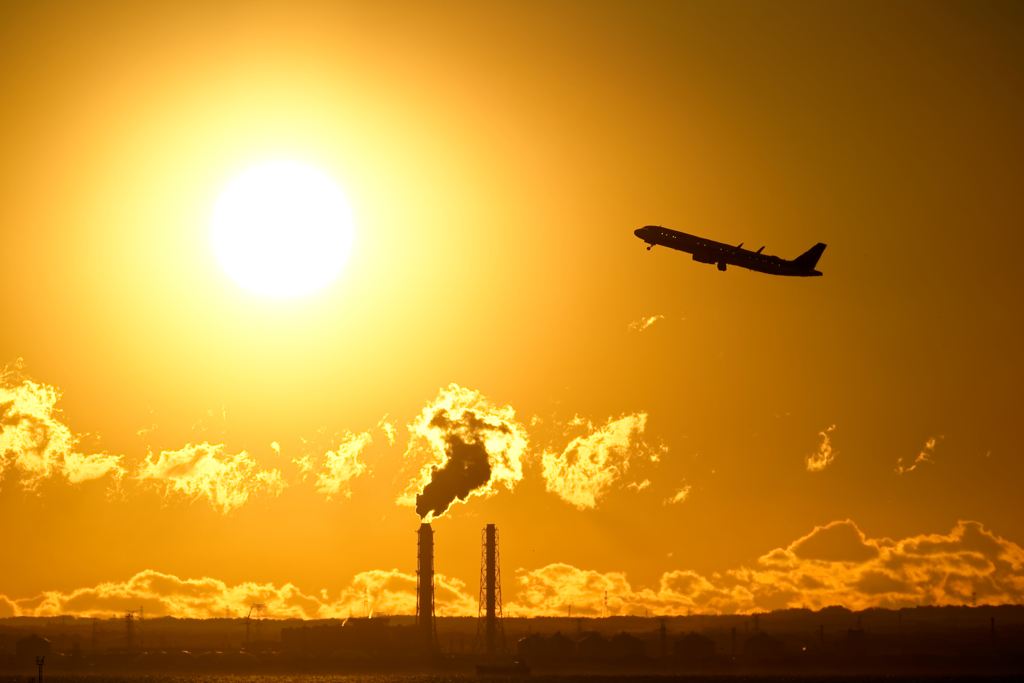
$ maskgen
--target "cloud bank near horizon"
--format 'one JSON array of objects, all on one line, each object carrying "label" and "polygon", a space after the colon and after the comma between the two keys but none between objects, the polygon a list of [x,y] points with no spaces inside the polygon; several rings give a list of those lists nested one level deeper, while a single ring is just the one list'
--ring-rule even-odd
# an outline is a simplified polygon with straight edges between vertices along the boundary
[{"label": "cloud bank near horizon", "polygon": [[[1018,604],[1024,602],[1024,548],[989,531],[976,521],[961,521],[947,534],[924,534],[900,540],[867,538],[851,520],[836,520],[758,558],[754,563],[707,577],[688,570],[665,571],[655,587],[634,586],[624,572],[599,572],[557,563],[529,571],[520,570],[506,585],[506,616],[562,616],[572,605],[573,615],[597,617],[604,613],[606,592],[608,615],[742,614],[775,609],[841,606],[853,610],[926,606]],[[380,569],[361,572],[332,601],[323,590],[316,596],[289,583],[279,586],[247,582],[232,586],[213,578],[183,579],[149,569],[125,581],[106,583],[69,592],[48,591],[27,600],[0,595],[0,616],[47,616],[114,617],[141,604],[148,615],[219,619],[227,612],[237,616],[251,602],[263,602],[273,618],[340,618],[362,614],[364,597],[377,614],[415,614],[415,574]],[[476,587],[439,573],[435,590],[438,616],[476,616]]]}]

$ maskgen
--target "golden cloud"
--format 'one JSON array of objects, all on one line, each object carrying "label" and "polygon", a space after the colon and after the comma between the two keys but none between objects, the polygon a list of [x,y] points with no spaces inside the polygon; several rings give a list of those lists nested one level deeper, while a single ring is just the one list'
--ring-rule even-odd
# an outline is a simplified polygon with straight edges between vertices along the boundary
[{"label": "golden cloud", "polygon": [[783,550],[774,551],[758,561],[762,571],[749,571],[744,575],[754,583],[790,593],[786,606],[804,605],[815,608],[835,604],[854,609],[924,605],[967,605],[976,599],[978,604],[1020,603],[1024,596],[1024,552],[1017,544],[992,534],[976,522],[962,521],[947,535],[918,536],[899,541],[867,538],[848,520],[816,528],[812,533]]},{"label": "golden cloud", "polygon": [[351,497],[350,481],[359,476],[367,469],[367,465],[359,459],[361,452],[373,441],[369,432],[364,432],[357,435],[350,432],[346,432],[337,448],[325,453],[323,469],[317,475],[316,488],[318,492],[324,494],[328,500],[342,492],[346,497]]},{"label": "golden cloud", "polygon": [[900,475],[915,470],[919,464],[926,462],[931,462],[938,442],[945,438],[941,435],[931,438],[927,440],[924,447],[908,468],[903,466],[903,457],[898,458],[897,462],[896,473]]},{"label": "golden cloud", "polygon": [[119,480],[125,473],[120,455],[100,454],[83,454],[76,452],[79,440],[60,419],[60,412],[56,405],[62,393],[54,387],[32,381],[22,375],[21,359],[5,367],[0,377],[0,477],[9,466],[21,471],[23,486],[33,490],[42,480],[58,475],[66,477],[68,481],[75,484],[104,477],[108,474]]},{"label": "golden cloud", "polygon": [[290,462],[297,467],[299,471],[299,481],[304,482],[311,471],[312,471],[316,464],[316,457],[310,454],[307,454],[300,457],[292,458]]},{"label": "golden cloud", "polygon": [[629,331],[635,331],[642,332],[658,321],[664,319],[664,315],[653,315],[655,316],[646,317],[630,323],[628,327]]},{"label": "golden cloud", "polygon": [[[343,590],[337,601],[323,605],[319,613],[321,618],[361,615],[364,598],[372,614],[416,614],[416,575],[393,570],[373,570],[357,574],[348,587]],[[435,611],[437,615],[454,616],[476,616],[478,609],[476,599],[465,590],[463,581],[440,574],[435,574]]]},{"label": "golden cloud", "polygon": [[[658,452],[648,447],[641,438],[647,419],[646,413],[637,413],[614,420],[610,419],[604,426],[597,428],[586,422],[588,434],[572,439],[561,453],[546,450],[541,456],[542,472],[548,491],[556,493],[564,500],[580,509],[594,508],[598,502],[629,468],[631,459],[645,455],[655,462],[658,458]],[[583,424],[577,419],[571,424]]]},{"label": "golden cloud", "polygon": [[603,616],[607,597],[608,613],[619,614],[625,601],[631,601],[634,595],[624,573],[613,572],[605,574],[590,570],[582,570],[567,564],[557,563],[524,574],[516,578],[517,588],[516,597],[506,608],[506,614],[517,616],[554,616],[566,614],[569,606],[579,615]]},{"label": "golden cloud", "polygon": [[986,530],[978,522],[962,521],[947,535],[922,535],[898,541],[867,538],[851,521],[844,519],[818,528],[784,548],[776,549],[759,558],[753,565],[706,577],[690,571],[673,571],[664,573],[657,588],[633,588],[624,573],[600,573],[557,564],[522,574],[516,579],[519,589],[505,612],[520,615],[564,615],[571,604],[574,613],[600,615],[604,609],[607,590],[607,614],[683,614],[688,611],[727,614],[802,607],[817,609],[838,604],[854,611],[873,607],[894,608],[928,605],[1018,604],[1024,601],[1024,548]]},{"label": "golden cloud", "polygon": [[689,496],[691,489],[691,485],[685,485],[677,491],[674,495],[664,501],[664,504],[675,504],[685,502]]},{"label": "golden cloud", "polygon": [[823,431],[819,432],[819,435],[822,439],[817,451],[806,457],[805,459],[807,470],[811,472],[820,472],[832,462],[839,451],[833,451],[830,440],[830,434],[835,428],[834,424]]},{"label": "golden cloud", "polygon": [[78,589],[69,593],[49,591],[33,599],[13,601],[19,616],[49,616],[65,614],[87,617],[107,618],[120,615],[126,610],[142,606],[147,616],[174,616],[182,618],[206,618],[221,617],[227,612],[235,614],[253,602],[266,604],[270,616],[278,618],[303,618],[317,615],[322,603],[314,597],[305,595],[289,583],[279,588],[269,584],[246,583],[229,587],[224,582],[210,578],[184,579],[150,570],[146,570],[137,574],[127,581],[104,583],[95,587]]},{"label": "golden cloud", "polygon": [[178,496],[193,500],[205,499],[215,508],[225,514],[244,505],[252,494],[262,493],[277,497],[287,485],[278,469],[266,470],[244,450],[236,454],[226,454],[224,444],[213,445],[205,443],[187,446],[177,451],[163,451],[155,459],[151,451],[138,466],[134,478],[142,482],[152,482],[163,489],[164,498]]},{"label": "golden cloud", "polygon": [[[375,570],[357,574],[336,601],[305,594],[292,584],[280,586],[248,582],[233,586],[212,578],[186,579],[146,569],[124,582],[110,582],[69,592],[49,591],[30,599],[12,600],[0,595],[0,616],[43,616],[68,615],[104,618],[119,616],[126,610],[142,607],[148,617],[172,616],[180,618],[219,618],[226,614],[241,615],[251,603],[265,603],[269,617],[307,619],[340,618],[361,615],[365,598],[373,614],[414,614],[416,607],[416,576],[396,571]],[[435,578],[435,596],[438,613],[449,615],[477,615],[477,604],[461,581],[438,574]]]},{"label": "golden cloud", "polygon": [[385,433],[389,446],[394,446],[397,439],[397,429],[394,424],[388,421],[388,416],[386,413],[378,423],[377,427]]},{"label": "golden cloud", "polygon": [[[556,563],[528,572],[520,570],[511,587],[506,586],[505,614],[512,616],[557,616],[571,611],[581,615],[672,615],[693,612],[729,614],[802,607],[817,609],[838,604],[852,610],[930,605],[1018,604],[1024,601],[1024,548],[985,530],[978,522],[961,522],[948,534],[920,535],[899,541],[867,538],[850,520],[842,520],[814,529],[811,533],[758,559],[753,565],[706,577],[691,571],[676,570],[664,573],[655,587],[633,587],[624,572],[599,572]],[[266,603],[271,617],[326,618],[362,615],[364,601],[375,614],[415,614],[416,576],[393,569],[358,573],[333,603],[323,591],[320,597],[306,594],[294,586],[248,583],[231,586],[213,578],[183,579],[147,569],[124,582],[112,582],[64,593],[52,590],[27,600],[0,596],[0,616],[48,616],[65,614],[88,617],[111,617],[142,605],[147,615],[201,618],[221,617],[226,610],[236,614],[253,602]],[[435,576],[437,613],[449,616],[476,616],[478,603],[462,581],[439,574]]]}]

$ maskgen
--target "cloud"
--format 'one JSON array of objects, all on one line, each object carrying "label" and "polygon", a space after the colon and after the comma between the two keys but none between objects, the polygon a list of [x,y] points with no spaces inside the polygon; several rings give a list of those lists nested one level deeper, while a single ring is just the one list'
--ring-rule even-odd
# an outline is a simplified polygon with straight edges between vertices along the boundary
[{"label": "cloud", "polygon": [[[868,538],[848,519],[818,527],[785,547],[772,550],[747,566],[708,576],[685,570],[666,571],[654,587],[633,586],[624,572],[597,572],[557,562],[531,571],[520,570],[505,592],[505,614],[515,616],[564,616],[569,606],[579,615],[667,615],[694,612],[729,614],[802,607],[814,609],[837,605],[853,610],[931,605],[1018,604],[1024,601],[1024,548],[994,534],[977,522],[961,521],[947,534],[919,535],[898,541]],[[48,591],[27,600],[0,596],[0,616],[50,616],[62,614],[89,617],[113,617],[142,604],[147,615],[199,618],[222,617],[226,610],[237,615],[253,601],[266,604],[272,618],[328,618],[362,614],[364,599],[375,614],[415,614],[416,575],[392,569],[360,572],[333,602],[323,591],[319,596],[307,594],[288,582],[282,586],[247,582],[232,586],[213,578],[183,579],[149,569],[123,582],[109,582],[68,592]],[[435,586],[437,613],[449,616],[476,616],[478,604],[463,582],[437,573]]]},{"label": "cloud", "polygon": [[86,455],[75,453],[66,453],[64,457],[62,471],[70,483],[77,484],[82,482],[101,478],[109,474],[119,481],[124,476],[125,471],[122,465],[123,456],[106,454],[106,453]]},{"label": "cloud", "polygon": [[830,434],[835,428],[834,424],[823,431],[819,432],[822,441],[819,445],[818,450],[805,458],[807,470],[811,472],[819,472],[825,469],[834,459],[839,451],[833,451],[830,440]]},{"label": "cloud", "polygon": [[367,465],[359,459],[361,452],[373,441],[369,432],[364,432],[357,435],[350,432],[346,432],[337,448],[325,453],[323,467],[317,475],[316,488],[319,493],[326,495],[328,501],[340,493],[351,499],[350,481],[359,476],[367,469]]},{"label": "cloud", "polygon": [[580,569],[564,564],[553,564],[533,571],[522,573],[516,579],[518,591],[506,609],[507,614],[518,616],[551,616],[564,615],[571,604],[573,613],[590,616],[640,615],[649,614],[660,615],[683,614],[695,609],[732,613],[751,607],[750,593],[740,586],[720,586],[693,572],[685,571],[674,571],[663,573],[657,588],[634,588],[623,572],[601,572]]},{"label": "cloud", "polygon": [[685,485],[672,496],[664,501],[665,504],[675,504],[685,502],[690,494],[691,486]]},{"label": "cloud", "polygon": [[316,616],[322,606],[321,600],[303,594],[290,583],[278,588],[270,584],[247,583],[231,586],[213,578],[186,579],[146,569],[125,582],[111,582],[69,592],[48,591],[32,599],[13,601],[19,616],[51,616],[65,614],[86,617],[106,618],[120,616],[127,609],[142,606],[147,616],[174,616],[182,618],[204,618],[223,617],[226,611],[238,615],[253,601],[267,604],[269,616],[279,618]]},{"label": "cloud", "polygon": [[540,616],[565,614],[570,603],[574,613],[600,615],[604,609],[606,590],[608,614],[683,614],[689,611],[729,614],[802,607],[818,609],[836,604],[855,611],[873,607],[894,608],[928,605],[1011,604],[1024,602],[1024,548],[992,533],[976,522],[960,521],[949,534],[915,536],[900,541],[867,538],[851,520],[841,520],[819,527],[785,547],[770,551],[751,565],[706,577],[691,571],[677,570],[664,573],[656,587],[640,588],[632,586],[624,573],[583,570],[559,563],[521,574],[505,613]]},{"label": "cloud", "polygon": [[645,455],[656,462],[659,453],[646,445],[641,438],[648,418],[645,413],[637,413],[613,420],[598,428],[586,422],[588,434],[572,439],[561,453],[547,450],[541,454],[542,472],[548,491],[556,493],[564,500],[580,509],[594,508],[598,502],[629,468],[631,460]]},{"label": "cloud", "polygon": [[278,469],[266,470],[244,450],[236,454],[226,454],[224,444],[213,445],[205,443],[194,445],[189,444],[177,451],[162,451],[156,459],[151,452],[138,466],[134,478],[142,482],[152,482],[163,488],[164,497],[180,496],[193,501],[203,499],[225,514],[244,505],[252,494],[266,494],[276,498],[287,485]]},{"label": "cloud", "polygon": [[938,442],[945,438],[941,435],[928,439],[924,447],[914,460],[910,466],[905,468],[902,463],[904,458],[900,457],[897,462],[896,473],[902,476],[903,474],[915,470],[919,464],[926,462],[931,462]]},{"label": "cloud", "polygon": [[552,616],[566,614],[569,606],[580,615],[600,616],[604,614],[605,597],[607,593],[609,613],[618,614],[624,602],[632,599],[633,592],[624,573],[613,572],[605,574],[590,570],[584,570],[562,563],[556,563],[521,575],[516,578],[517,588],[515,600],[507,606],[506,613],[518,616]]},{"label": "cloud", "polygon": [[307,454],[300,457],[292,458],[291,461],[299,470],[299,481],[304,482],[309,474],[316,465],[316,457],[311,454]]},{"label": "cloud", "polygon": [[817,527],[809,534],[791,544],[788,549],[795,557],[805,560],[819,560],[829,562],[846,562],[853,563],[864,562],[878,558],[879,550],[876,544],[868,540],[851,520],[836,521],[822,527]]},{"label": "cloud", "polygon": [[[350,615],[361,615],[364,595],[373,614],[416,614],[416,576],[393,569],[389,571],[375,570],[360,573],[355,576],[349,586],[342,591],[338,600],[322,607],[319,614],[323,617],[344,617]],[[454,616],[476,616],[478,609],[476,599],[466,591],[463,581],[440,574],[435,574],[435,611],[437,615]]]},{"label": "cloud", "polygon": [[[0,595],[0,616],[46,616],[65,615],[106,618],[121,616],[125,610],[142,606],[148,617],[172,616],[180,618],[220,618],[227,612],[240,617],[251,603],[265,603],[269,617],[310,619],[355,616],[361,615],[365,597],[373,614],[414,614],[416,607],[416,576],[397,571],[374,570],[357,574],[334,602],[325,597],[306,594],[290,583],[280,586],[248,582],[232,586],[214,578],[186,579],[147,569],[123,582],[109,582],[68,592],[48,591],[34,598],[13,600]],[[461,581],[437,574],[435,578],[435,602],[439,614],[468,616],[477,614],[477,603]]]},{"label": "cloud", "polygon": [[947,535],[916,536],[899,541],[866,538],[850,520],[819,527],[784,550],[774,551],[757,561],[765,573],[751,572],[747,574],[760,585],[771,585],[778,589],[786,588],[794,595],[787,602],[788,607],[803,604],[814,608],[835,604],[854,609],[924,605],[969,605],[975,592],[979,604],[1020,603],[1024,597],[1024,551],[1016,544],[993,534],[976,522],[962,521]]},{"label": "cloud", "polygon": [[0,477],[11,467],[20,471],[22,484],[29,489],[35,489],[43,480],[59,475],[76,484],[110,475],[118,481],[126,472],[122,465],[123,456],[104,453],[84,454],[77,452],[79,440],[61,420],[57,405],[62,393],[54,387],[33,381],[23,376],[21,359],[5,367],[0,375]]},{"label": "cloud", "polygon": [[408,427],[412,436],[405,454],[405,459],[409,466],[418,470],[396,502],[400,505],[414,507],[421,518],[427,521],[443,516],[456,502],[465,502],[473,496],[489,496],[497,493],[499,483],[511,491],[523,475],[522,460],[528,445],[528,435],[524,426],[515,419],[515,410],[510,406],[497,406],[477,391],[464,388],[454,383],[440,391],[438,397],[426,406]]},{"label": "cloud", "polygon": [[642,332],[658,321],[664,319],[664,315],[656,315],[640,319],[639,320],[631,322],[627,328],[631,331]]},{"label": "cloud", "polygon": [[388,416],[386,413],[378,423],[377,427],[385,433],[389,446],[394,446],[397,438],[397,429],[394,424],[387,420]]}]

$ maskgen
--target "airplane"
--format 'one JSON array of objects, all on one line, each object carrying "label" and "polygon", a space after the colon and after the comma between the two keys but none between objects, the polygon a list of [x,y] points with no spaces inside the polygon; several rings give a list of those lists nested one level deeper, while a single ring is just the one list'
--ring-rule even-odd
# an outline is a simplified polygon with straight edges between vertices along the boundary
[{"label": "airplane", "polygon": [[819,243],[795,259],[787,260],[774,256],[762,254],[763,246],[755,252],[742,249],[743,243],[734,246],[657,226],[645,226],[634,231],[635,235],[649,245],[648,250],[657,244],[693,254],[693,260],[703,263],[717,264],[718,270],[725,271],[728,264],[759,272],[777,275],[806,277],[823,275],[814,268],[827,245],[823,243]]}]

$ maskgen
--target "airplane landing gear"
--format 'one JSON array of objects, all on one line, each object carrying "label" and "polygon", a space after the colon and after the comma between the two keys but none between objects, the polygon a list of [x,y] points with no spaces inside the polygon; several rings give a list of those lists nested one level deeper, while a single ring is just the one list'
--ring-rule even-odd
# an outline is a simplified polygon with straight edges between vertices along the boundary
[{"label": "airplane landing gear", "polygon": [[647,248],[648,251],[650,251],[653,245],[649,245]]}]

